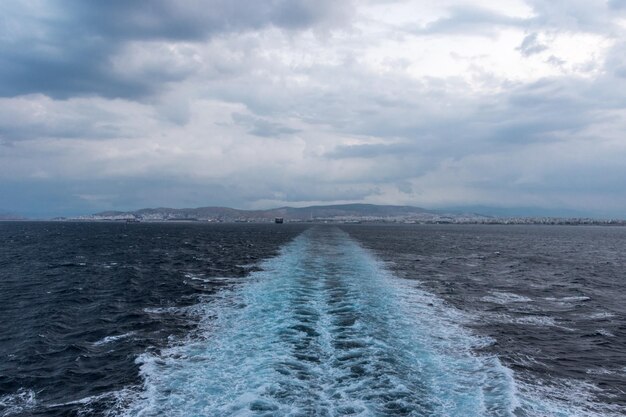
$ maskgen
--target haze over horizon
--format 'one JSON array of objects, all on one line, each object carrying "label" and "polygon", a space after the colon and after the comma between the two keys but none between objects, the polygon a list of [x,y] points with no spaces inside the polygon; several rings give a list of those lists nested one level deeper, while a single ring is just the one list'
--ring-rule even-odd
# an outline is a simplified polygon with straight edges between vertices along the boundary
[{"label": "haze over horizon", "polygon": [[84,2],[80,0],[3,1],[0,5],[0,210],[38,217],[157,207],[226,206],[247,209],[359,202],[432,208],[487,207],[602,216],[626,218],[626,0],[600,0],[447,0],[431,4],[410,0],[317,1],[307,0],[182,0]]}]

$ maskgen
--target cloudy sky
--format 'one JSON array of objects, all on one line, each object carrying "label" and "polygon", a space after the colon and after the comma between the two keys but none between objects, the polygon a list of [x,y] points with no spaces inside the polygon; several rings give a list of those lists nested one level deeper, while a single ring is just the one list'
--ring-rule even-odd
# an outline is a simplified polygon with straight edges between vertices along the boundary
[{"label": "cloudy sky", "polygon": [[430,208],[469,206],[528,207],[626,217],[626,0],[156,0],[152,1],[10,0],[0,2],[0,210],[43,216],[160,206],[181,207],[220,205],[247,208],[353,202],[415,205]]}]

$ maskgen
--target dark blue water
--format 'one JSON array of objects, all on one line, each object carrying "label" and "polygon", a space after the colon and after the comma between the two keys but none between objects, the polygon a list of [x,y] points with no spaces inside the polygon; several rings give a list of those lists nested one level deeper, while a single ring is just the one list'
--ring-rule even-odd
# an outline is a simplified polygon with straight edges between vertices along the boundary
[{"label": "dark blue water", "polygon": [[112,407],[118,407],[124,389],[142,383],[136,358],[143,353],[157,351],[177,338],[184,337],[197,327],[200,312],[195,308],[201,299],[241,280],[257,268],[259,260],[275,255],[280,247],[295,237],[304,228],[284,224],[280,229],[265,225],[137,224],[86,223],[0,223],[0,415],[75,415],[79,411],[100,414]]},{"label": "dark blue water", "polygon": [[264,225],[0,223],[0,415],[255,416],[567,416],[624,415],[626,402],[626,313],[624,309],[626,228],[560,228],[465,226],[324,226]]},{"label": "dark blue water", "polygon": [[[626,415],[626,256],[626,227],[503,226],[441,225],[416,227],[396,226],[347,226],[343,229],[387,262],[386,266],[397,276],[419,281],[421,287],[464,313],[464,325],[476,333],[493,339],[493,343],[478,350],[481,354],[496,355],[515,375],[518,393],[541,398],[544,403],[552,403],[554,410],[564,410],[564,415]],[[537,411],[534,415],[555,415]]]}]

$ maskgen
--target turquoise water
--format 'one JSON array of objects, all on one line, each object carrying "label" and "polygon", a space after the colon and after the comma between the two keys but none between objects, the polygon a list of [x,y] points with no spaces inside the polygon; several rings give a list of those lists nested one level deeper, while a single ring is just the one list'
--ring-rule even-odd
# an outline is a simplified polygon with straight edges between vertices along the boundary
[{"label": "turquoise water", "polygon": [[220,299],[198,306],[204,318],[200,334],[158,355],[144,354],[140,358],[145,391],[128,407],[125,414],[141,416],[163,415],[174,416],[349,416],[511,416],[518,406],[512,374],[494,357],[479,357],[472,350],[489,341],[473,336],[461,326],[462,316],[419,288],[412,282],[394,277],[368,252],[337,228],[313,228],[301,235],[285,247],[279,256],[266,262],[263,272],[254,273],[247,283],[221,294]]}]

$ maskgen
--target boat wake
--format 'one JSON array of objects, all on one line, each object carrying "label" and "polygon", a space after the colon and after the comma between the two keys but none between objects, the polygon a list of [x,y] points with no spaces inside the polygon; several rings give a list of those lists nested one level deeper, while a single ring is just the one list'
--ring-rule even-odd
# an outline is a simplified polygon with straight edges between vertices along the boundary
[{"label": "boat wake", "polygon": [[[421,289],[414,282],[393,277],[372,255],[339,229],[328,227],[311,228],[284,248],[279,256],[266,262],[263,271],[253,273],[245,284],[222,292],[218,300],[203,304],[201,331],[188,341],[157,354],[146,353],[139,358],[144,385],[143,390],[121,414],[132,416],[421,416],[525,416],[524,406],[519,399],[512,373],[495,356],[478,356],[475,349],[493,341],[474,335],[463,327],[464,315]],[[542,410],[543,415],[561,415]]]}]

